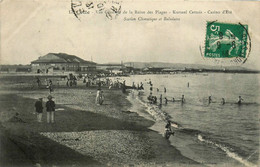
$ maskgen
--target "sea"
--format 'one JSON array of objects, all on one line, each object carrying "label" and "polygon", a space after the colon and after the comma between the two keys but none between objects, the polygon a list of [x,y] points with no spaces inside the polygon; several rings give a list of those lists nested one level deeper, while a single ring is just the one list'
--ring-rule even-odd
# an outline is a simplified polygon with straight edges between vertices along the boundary
[{"label": "sea", "polygon": [[[170,137],[170,143],[179,150],[183,155],[196,161],[211,166],[226,165],[230,163],[245,166],[259,166],[259,160],[259,106],[260,97],[259,94],[259,74],[221,73],[178,73],[176,74],[140,75],[132,75],[129,77],[120,78],[120,80],[125,80],[127,85],[139,85],[143,84],[145,90],[130,93],[130,100],[133,104],[132,111],[150,119],[153,118],[156,123],[152,129],[163,135],[165,122],[168,118],[175,124],[175,135]],[[147,97],[151,94],[158,99],[156,104],[149,104]],[[243,100],[241,105],[237,104],[239,95]],[[162,119],[157,119],[156,114],[152,113],[161,113]],[[182,104],[180,100],[183,94],[186,101]],[[163,103],[159,107],[160,95],[162,95]],[[212,102],[209,104],[209,96],[211,96]],[[225,104],[222,104],[222,98],[225,98]],[[168,104],[165,103],[165,96],[168,100]],[[152,83],[152,91],[150,90]],[[175,101],[171,101],[174,97]]]}]

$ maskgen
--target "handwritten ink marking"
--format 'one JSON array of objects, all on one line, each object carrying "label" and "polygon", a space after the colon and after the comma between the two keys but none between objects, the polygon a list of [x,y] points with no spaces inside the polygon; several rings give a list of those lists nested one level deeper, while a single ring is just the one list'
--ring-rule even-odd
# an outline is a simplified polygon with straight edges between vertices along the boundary
[{"label": "handwritten ink marking", "polygon": [[117,18],[118,15],[121,14],[121,2],[114,1],[110,1],[96,2],[92,0],[71,0],[71,11],[69,11],[70,14],[74,14],[76,18],[80,20],[80,15],[99,14],[105,14],[106,17],[110,20]]},{"label": "handwritten ink marking", "polygon": [[75,11],[75,10],[73,9],[79,5],[72,2],[74,0],[71,0],[71,9],[76,18],[80,20],[78,17],[78,16]]}]

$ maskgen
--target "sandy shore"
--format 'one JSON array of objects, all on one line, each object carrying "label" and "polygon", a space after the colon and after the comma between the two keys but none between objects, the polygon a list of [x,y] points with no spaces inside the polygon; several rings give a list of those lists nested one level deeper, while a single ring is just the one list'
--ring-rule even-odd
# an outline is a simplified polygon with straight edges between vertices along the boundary
[{"label": "sandy shore", "polygon": [[[75,88],[56,88],[53,94],[57,105],[56,120],[55,124],[46,124],[46,112],[43,113],[43,123],[37,123],[34,113],[34,103],[37,98],[43,97],[45,102],[49,92],[44,88],[33,88],[24,86],[4,84],[6,85],[0,85],[0,102],[1,110],[0,114],[1,122],[1,166],[34,166],[37,164],[43,166],[137,166],[200,166],[202,165],[185,157],[157,132],[149,129],[154,123],[154,121],[146,119],[133,112],[128,111],[132,104],[126,99],[127,95],[116,89],[110,90],[104,88],[105,101],[103,105],[99,106],[95,104],[95,98],[96,88],[86,88],[82,86]],[[19,113],[18,117],[14,117],[15,113]]]}]

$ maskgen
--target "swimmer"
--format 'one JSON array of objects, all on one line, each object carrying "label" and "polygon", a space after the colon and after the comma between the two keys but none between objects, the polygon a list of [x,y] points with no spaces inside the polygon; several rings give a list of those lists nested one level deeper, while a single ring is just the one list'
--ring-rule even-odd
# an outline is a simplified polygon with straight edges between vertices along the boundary
[{"label": "swimmer", "polygon": [[172,101],[175,102],[175,98],[173,97]]},{"label": "swimmer", "polygon": [[223,97],[222,100],[221,104],[224,105],[225,103],[225,99]]},{"label": "swimmer", "polygon": [[153,101],[154,104],[157,103],[157,97],[155,95]]},{"label": "swimmer", "polygon": [[165,98],[165,104],[169,103],[168,102],[168,100],[166,96]]},{"label": "swimmer", "polygon": [[238,105],[242,104],[243,99],[242,98],[240,95],[237,103],[240,104]]},{"label": "swimmer", "polygon": [[150,103],[152,103],[152,95],[150,94],[147,98]]},{"label": "swimmer", "polygon": [[182,95],[181,102],[182,103],[186,102],[185,101],[184,95]]},{"label": "swimmer", "polygon": [[208,103],[210,104],[212,101],[212,99],[210,95],[208,98]]}]

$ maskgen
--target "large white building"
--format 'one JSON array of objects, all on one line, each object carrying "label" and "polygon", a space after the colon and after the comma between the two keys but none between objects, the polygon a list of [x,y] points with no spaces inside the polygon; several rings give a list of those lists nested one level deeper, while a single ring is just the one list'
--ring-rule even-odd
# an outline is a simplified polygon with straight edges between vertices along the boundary
[{"label": "large white building", "polygon": [[37,60],[31,62],[32,70],[32,72],[39,73],[44,73],[63,72],[67,71],[76,72],[91,72],[96,70],[96,63],[90,61],[86,61],[74,55],[69,55],[65,53],[48,53],[47,55],[39,57]]}]

